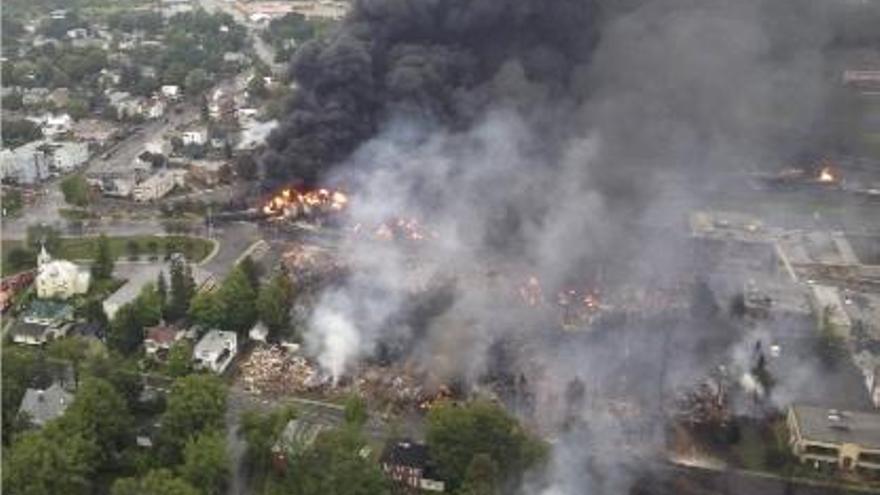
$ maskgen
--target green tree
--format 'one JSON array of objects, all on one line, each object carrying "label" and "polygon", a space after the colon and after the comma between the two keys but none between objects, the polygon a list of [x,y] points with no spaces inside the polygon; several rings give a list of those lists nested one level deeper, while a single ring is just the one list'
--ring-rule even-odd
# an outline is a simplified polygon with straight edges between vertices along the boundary
[{"label": "green tree", "polygon": [[245,458],[254,473],[263,473],[268,469],[271,459],[271,448],[278,439],[289,421],[295,418],[296,414],[295,409],[289,406],[283,406],[265,414],[253,410],[249,410],[242,413],[238,431],[236,433],[245,440],[247,447]]},{"label": "green tree", "polygon": [[4,188],[2,192],[2,214],[4,217],[14,215],[20,212],[23,206],[23,198],[20,190],[12,188]]},{"label": "green tree", "polygon": [[290,326],[290,313],[292,305],[292,286],[287,275],[283,272],[279,272],[271,281],[260,288],[257,300],[257,306],[259,318],[264,322],[274,335]]},{"label": "green tree", "polygon": [[140,255],[140,246],[137,241],[132,239],[132,240],[127,241],[126,246],[129,256],[129,260],[135,261],[139,259]]},{"label": "green tree", "polygon": [[218,377],[211,375],[191,375],[176,379],[168,396],[167,408],[162,417],[159,444],[161,457],[166,463],[180,462],[184,447],[189,439],[206,430],[219,430],[223,428],[223,421],[226,408],[226,389],[223,383]]},{"label": "green tree", "polygon": [[4,147],[17,147],[32,141],[39,140],[42,136],[42,132],[39,126],[28,120],[24,119],[9,119],[3,118],[2,123],[3,132],[2,141]]},{"label": "green tree", "polygon": [[507,480],[520,475],[543,459],[546,454],[546,446],[539,440],[527,434],[513,418],[500,406],[486,402],[474,402],[461,407],[450,404],[442,404],[432,409],[428,416],[427,442],[437,463],[441,477],[449,482],[452,488],[457,488],[464,480],[468,467],[477,454],[487,454],[499,468],[501,480]]},{"label": "green tree", "polygon": [[6,446],[14,436],[9,434],[15,429],[13,427],[20,403],[39,365],[35,350],[28,348],[9,345],[3,345],[2,350],[2,386],[2,412],[3,442]]},{"label": "green tree", "polygon": [[256,291],[260,288],[261,284],[260,280],[264,271],[262,269],[250,256],[246,256],[238,265],[245,275],[252,288]]},{"label": "green tree", "polygon": [[80,436],[59,434],[57,427],[49,425],[44,430],[25,433],[8,450],[4,450],[2,475],[3,479],[2,485],[5,493],[20,495],[34,495],[57,494],[75,495],[92,493],[90,481],[95,467],[96,446]]},{"label": "green tree", "polygon": [[60,234],[56,228],[43,224],[39,225],[32,225],[27,228],[26,237],[26,241],[29,248],[35,252],[39,252],[43,244],[50,255],[58,255],[61,244]]},{"label": "green tree", "polygon": [[155,325],[161,320],[162,312],[162,306],[158,292],[153,284],[148,284],[142,290],[138,297],[133,301],[120,307],[116,312],[111,323],[108,341],[109,346],[125,355],[130,355],[139,349],[144,339],[144,327]]},{"label": "green tree", "polygon": [[120,478],[113,485],[111,491],[111,495],[200,495],[201,492],[195,488],[185,480],[174,475],[173,472],[167,469],[158,469],[151,471],[141,478]]},{"label": "green tree", "polygon": [[846,345],[843,340],[839,335],[832,320],[833,309],[830,306],[823,309],[822,315],[819,325],[819,334],[815,341],[815,351],[821,362],[827,369],[835,369],[846,356]]},{"label": "green tree", "polygon": [[171,376],[176,378],[185,376],[192,371],[192,347],[187,341],[181,341],[174,344],[170,349],[167,364],[167,373]]},{"label": "green tree", "polygon": [[184,449],[184,464],[181,470],[182,477],[194,486],[198,486],[204,495],[219,495],[225,491],[230,472],[229,460],[227,455],[226,442],[222,432],[216,431],[206,431],[188,441]]},{"label": "green tree", "polygon": [[15,247],[6,252],[6,269],[12,273],[32,268],[36,265],[37,252],[31,250],[19,247]]},{"label": "green tree", "polygon": [[461,495],[496,495],[500,492],[497,486],[498,467],[489,455],[485,454],[476,454],[468,467],[463,484],[458,492]]},{"label": "green tree", "polygon": [[322,495],[330,493],[337,495],[377,495],[390,493],[389,485],[376,463],[362,455],[366,442],[359,432],[347,428],[320,433],[313,445],[291,460],[294,468],[290,470],[285,483],[287,493],[296,493],[300,495]]},{"label": "green tree", "polygon": [[167,307],[168,301],[168,285],[165,278],[164,271],[160,271],[159,275],[158,275],[156,288],[162,307],[164,313]]},{"label": "green tree", "polygon": [[66,178],[61,182],[60,186],[66,202],[72,205],[80,207],[84,207],[88,206],[90,197],[90,188],[84,176],[80,174],[75,174]]},{"label": "green tree", "polygon": [[189,265],[180,259],[174,259],[171,264],[170,271],[170,288],[167,306],[166,307],[166,318],[173,321],[186,316],[190,308],[191,303],[195,294],[195,285]]},{"label": "green tree", "polygon": [[82,99],[75,98],[71,98],[67,105],[67,112],[73,119],[78,120],[88,117],[89,113],[89,107],[88,102]]},{"label": "green tree", "polygon": [[83,377],[96,377],[108,381],[121,396],[125,399],[128,410],[133,410],[137,406],[139,397],[143,388],[143,384],[140,373],[134,360],[125,359],[114,353],[92,355],[82,364]]},{"label": "green tree", "polygon": [[197,323],[209,328],[223,328],[226,320],[226,313],[221,298],[217,292],[207,291],[201,291],[195,295],[189,308],[189,316]]},{"label": "green tree", "polygon": [[102,465],[107,468],[120,452],[133,441],[132,431],[133,421],[124,398],[108,381],[94,377],[89,377],[80,384],[73,402],[65,413],[59,420],[59,426],[66,435],[79,436],[95,444],[98,448]]},{"label": "green tree", "polygon": [[196,96],[201,94],[210,87],[211,81],[209,76],[205,69],[197,68],[188,72],[184,80],[184,87],[187,93],[192,96]]},{"label": "green tree", "polygon": [[97,280],[109,280],[112,276],[114,265],[114,258],[112,253],[109,239],[105,234],[101,234],[97,241],[97,251],[95,260],[92,266],[92,275]]},{"label": "green tree", "polygon": [[368,418],[368,414],[366,402],[356,394],[351,394],[345,404],[344,415],[346,424],[350,425],[359,429],[365,424]]},{"label": "green tree", "polygon": [[256,301],[257,295],[246,273],[240,266],[236,266],[226,278],[218,294],[225,312],[223,328],[237,332],[241,335],[249,330],[255,322],[257,317]]},{"label": "green tree", "polygon": [[78,336],[68,336],[68,337],[50,342],[47,347],[47,354],[53,358],[68,361],[73,365],[75,374],[78,374],[80,365],[93,351],[91,344],[88,339]]}]

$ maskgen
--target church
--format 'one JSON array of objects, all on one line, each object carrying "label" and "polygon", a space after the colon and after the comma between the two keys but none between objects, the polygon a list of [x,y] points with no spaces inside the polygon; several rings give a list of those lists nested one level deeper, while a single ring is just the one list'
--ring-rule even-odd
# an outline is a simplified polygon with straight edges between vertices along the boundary
[{"label": "church", "polygon": [[88,290],[91,278],[89,270],[66,260],[53,260],[43,246],[39,255],[36,280],[37,296],[42,299],[52,298],[65,299],[77,294],[85,294]]}]

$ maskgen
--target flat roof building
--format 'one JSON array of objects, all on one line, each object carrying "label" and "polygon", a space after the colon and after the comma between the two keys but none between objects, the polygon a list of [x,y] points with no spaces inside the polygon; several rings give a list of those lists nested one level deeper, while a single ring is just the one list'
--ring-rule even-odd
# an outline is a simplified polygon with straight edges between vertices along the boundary
[{"label": "flat roof building", "polygon": [[876,471],[880,470],[880,414],[869,412],[846,411],[806,405],[793,405],[788,408],[787,423],[790,435],[789,442],[796,457],[803,462],[809,462],[819,467],[823,465],[830,466],[845,470],[865,470]]}]

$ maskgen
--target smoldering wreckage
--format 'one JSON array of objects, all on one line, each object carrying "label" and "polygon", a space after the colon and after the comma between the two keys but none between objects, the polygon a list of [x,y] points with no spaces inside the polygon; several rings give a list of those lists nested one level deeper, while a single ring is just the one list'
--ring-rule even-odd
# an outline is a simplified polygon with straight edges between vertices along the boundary
[{"label": "smoldering wreckage", "polygon": [[[732,348],[755,345],[750,336],[727,319],[704,279],[706,269],[679,221],[729,173],[745,164],[787,163],[806,152],[802,143],[834,139],[835,128],[815,131],[826,102],[823,51],[841,35],[827,6],[795,1],[632,2],[509,0],[362,0],[338,30],[301,47],[291,66],[299,87],[279,128],[271,134],[261,164],[271,196],[253,210],[273,228],[288,228],[285,264],[301,295],[305,358],[273,347],[256,350],[242,366],[244,384],[260,394],[355,392],[398,410],[427,409],[435,399],[485,397],[503,403],[557,446],[549,469],[525,493],[619,493],[633,480],[630,472],[613,467],[636,455],[654,455],[665,449],[664,433],[670,417],[693,423],[721,422],[756,409],[736,407],[736,394],[756,398],[755,362],[737,367],[728,363]],[[809,182],[838,184],[840,172],[828,167]],[[605,477],[586,475],[577,465],[607,470]]]}]

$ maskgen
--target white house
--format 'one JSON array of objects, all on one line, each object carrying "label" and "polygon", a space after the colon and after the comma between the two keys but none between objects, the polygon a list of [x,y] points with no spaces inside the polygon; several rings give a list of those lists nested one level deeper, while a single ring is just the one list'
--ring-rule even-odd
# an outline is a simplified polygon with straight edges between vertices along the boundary
[{"label": "white house", "polygon": [[162,96],[171,100],[177,100],[180,96],[180,87],[176,85],[162,85],[160,91]]},{"label": "white house", "polygon": [[194,348],[193,357],[197,367],[208,369],[216,373],[222,373],[229,365],[237,353],[237,333],[228,331],[212,330],[204,335]]},{"label": "white house", "polygon": [[193,130],[191,131],[186,131],[181,134],[181,139],[184,146],[191,145],[201,145],[205,144],[207,137],[206,131],[202,130]]},{"label": "white house", "polygon": [[72,171],[88,161],[89,156],[88,143],[83,142],[64,141],[47,144],[52,154],[49,164],[51,168],[60,173],[66,173]]},{"label": "white house", "polygon": [[13,149],[5,149],[0,152],[0,178],[13,181],[19,184],[34,184],[48,177],[48,159],[41,147],[46,143],[35,141]]},{"label": "white house", "polygon": [[66,113],[56,115],[47,115],[45,118],[42,131],[45,136],[50,138],[59,135],[64,134],[70,131],[73,121],[70,115]]},{"label": "white house", "polygon": [[53,260],[43,247],[38,257],[38,264],[36,280],[37,296],[42,299],[53,298],[66,299],[74,295],[87,293],[91,277],[89,270],[66,260]]},{"label": "white house", "polygon": [[178,185],[183,185],[184,181],[185,171],[179,170],[161,170],[135,186],[132,190],[132,198],[139,202],[146,202],[162,198],[170,192]]}]

